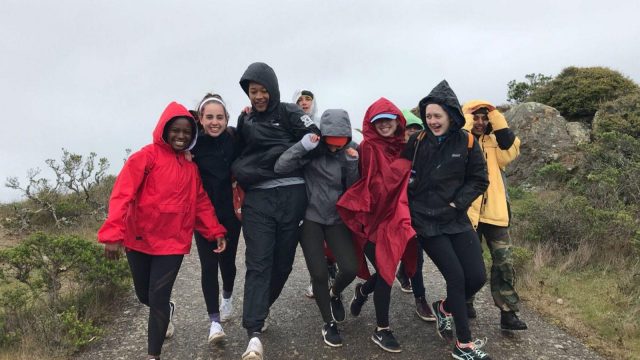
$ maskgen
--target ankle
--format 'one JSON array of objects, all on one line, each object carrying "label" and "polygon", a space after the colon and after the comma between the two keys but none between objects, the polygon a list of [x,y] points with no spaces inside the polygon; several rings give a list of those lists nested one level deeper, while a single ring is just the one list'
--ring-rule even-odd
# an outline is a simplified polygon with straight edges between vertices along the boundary
[{"label": "ankle", "polygon": [[467,342],[461,342],[459,339],[458,341],[457,339],[456,344],[459,348],[468,348],[472,349],[476,347],[475,346],[474,342],[471,341]]},{"label": "ankle", "polygon": [[388,330],[390,329],[389,326],[383,327],[377,326],[376,329],[376,331]]}]

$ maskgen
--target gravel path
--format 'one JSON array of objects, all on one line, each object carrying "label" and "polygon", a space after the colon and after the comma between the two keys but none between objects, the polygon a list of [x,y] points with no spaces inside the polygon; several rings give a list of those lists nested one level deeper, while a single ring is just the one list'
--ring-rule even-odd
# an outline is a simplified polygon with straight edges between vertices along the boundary
[{"label": "gravel path", "polygon": [[[359,318],[348,317],[340,326],[344,347],[336,349],[324,345],[320,332],[322,321],[314,301],[303,296],[309,276],[299,247],[294,268],[281,296],[272,307],[270,327],[262,336],[266,359],[451,359],[450,353],[452,345],[439,338],[432,323],[424,322],[415,315],[413,295],[402,292],[394,285],[390,312],[391,326],[404,351],[398,354],[385,353],[369,340],[375,325],[375,316],[372,298],[366,303]],[[244,277],[244,243],[242,239],[238,252],[238,272],[234,297],[235,317],[223,325],[228,337],[223,344],[216,346],[207,345],[209,323],[200,286],[199,263],[194,245],[191,255],[186,256],[173,291],[173,298],[177,304],[175,319],[176,332],[173,338],[165,341],[162,359],[240,359],[247,343],[246,333],[241,325],[241,314]],[[471,321],[472,333],[477,337],[487,337],[489,341],[485,348],[493,359],[603,359],[585,346],[581,342],[527,309],[523,309],[521,316],[529,325],[531,330],[514,334],[499,331],[499,311],[494,306],[486,286],[477,297],[478,318]],[[78,360],[101,359],[146,359],[146,329],[147,309],[136,301],[133,289],[121,306],[122,315],[107,330],[103,338],[73,358]],[[433,301],[445,294],[444,281],[431,262],[425,258],[426,262],[425,280],[428,300]],[[345,302],[347,306],[353,292],[353,283],[345,292]]]}]

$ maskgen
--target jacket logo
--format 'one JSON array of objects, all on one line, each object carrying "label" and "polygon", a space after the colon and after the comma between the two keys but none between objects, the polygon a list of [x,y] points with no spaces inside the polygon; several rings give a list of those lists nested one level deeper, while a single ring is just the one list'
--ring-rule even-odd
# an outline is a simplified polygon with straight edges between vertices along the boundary
[{"label": "jacket logo", "polygon": [[313,120],[307,115],[305,114],[299,119],[304,123],[305,127],[309,127],[309,126],[314,124]]},{"label": "jacket logo", "polygon": [[459,154],[452,154],[451,157],[454,158],[460,158],[461,156],[461,154],[457,153]]}]

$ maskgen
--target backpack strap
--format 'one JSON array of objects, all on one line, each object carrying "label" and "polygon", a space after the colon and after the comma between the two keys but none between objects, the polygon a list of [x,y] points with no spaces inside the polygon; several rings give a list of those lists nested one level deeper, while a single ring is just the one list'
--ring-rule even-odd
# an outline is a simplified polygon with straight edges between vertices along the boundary
[{"label": "backpack strap", "polygon": [[411,169],[413,171],[415,160],[419,146],[419,145],[426,135],[426,133],[423,129],[417,136],[415,141],[414,144],[414,153],[412,158]]},{"label": "backpack strap", "polygon": [[468,140],[468,142],[467,146],[469,152],[473,147],[474,139],[473,135],[469,132],[467,132]]}]

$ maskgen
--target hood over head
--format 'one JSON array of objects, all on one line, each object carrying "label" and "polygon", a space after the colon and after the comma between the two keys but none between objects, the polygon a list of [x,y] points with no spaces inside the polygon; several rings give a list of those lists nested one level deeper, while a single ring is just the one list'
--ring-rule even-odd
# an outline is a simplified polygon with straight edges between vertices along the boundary
[{"label": "hood over head", "polygon": [[267,112],[273,111],[280,103],[280,94],[277,76],[272,68],[267,64],[260,62],[256,62],[249,65],[242,76],[239,82],[244,92],[248,95],[248,90],[250,82],[255,82],[264,86],[267,90],[269,94],[269,102]]},{"label": "hood over head", "polygon": [[348,137],[351,141],[352,132],[349,115],[344,109],[328,109],[323,112],[320,121],[320,126],[321,136]]},{"label": "hood over head", "polygon": [[317,126],[319,126],[320,121],[317,115],[317,113],[318,109],[316,96],[310,90],[306,89],[299,89],[294,92],[292,99],[292,102],[297,104],[298,100],[302,95],[307,95],[302,92],[307,92],[312,94],[313,101],[312,104],[311,112],[308,114]]},{"label": "hood over head", "polygon": [[412,112],[411,109],[403,109],[402,112],[406,120],[406,126],[415,125],[419,126],[422,129],[424,129],[424,125],[421,119]]},{"label": "hood over head", "polygon": [[[383,97],[375,101],[367,110],[364,117],[362,127],[364,140],[370,140],[378,139],[387,142],[395,142],[400,140],[401,144],[404,140],[404,133],[406,125],[406,120],[400,109],[387,99]],[[398,125],[395,135],[389,138],[385,138],[379,135],[374,126],[372,120],[376,117],[380,118],[380,114],[389,114],[396,117]]]},{"label": "hood over head", "polygon": [[195,119],[187,108],[173,100],[165,109],[161,115],[153,132],[153,143],[168,148],[173,151],[173,149],[163,138],[164,131],[168,123],[175,118],[186,118],[192,124],[192,137],[190,145],[184,150],[190,150],[195,146],[197,139],[197,123]]},{"label": "hood over head", "polygon": [[446,80],[442,80],[437,86],[432,89],[430,93],[419,102],[420,117],[424,123],[425,119],[425,110],[427,105],[432,104],[437,104],[443,107],[449,116],[452,122],[451,125],[451,130],[455,130],[463,128],[465,124],[465,119],[462,112],[460,104],[455,94]]},{"label": "hood over head", "polygon": [[[477,99],[479,100],[472,100],[465,103],[462,108],[463,113],[465,117],[466,122],[463,128],[469,131],[473,128],[473,113],[479,109],[486,108],[489,113],[497,108],[494,105],[487,101]],[[487,128],[487,133],[491,133],[491,124],[489,124]]]}]

